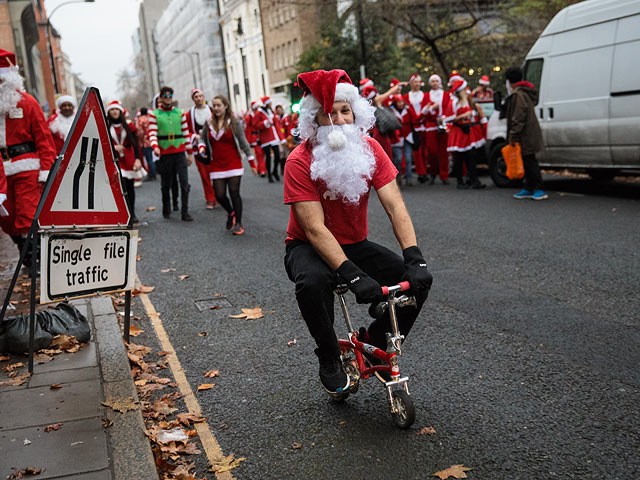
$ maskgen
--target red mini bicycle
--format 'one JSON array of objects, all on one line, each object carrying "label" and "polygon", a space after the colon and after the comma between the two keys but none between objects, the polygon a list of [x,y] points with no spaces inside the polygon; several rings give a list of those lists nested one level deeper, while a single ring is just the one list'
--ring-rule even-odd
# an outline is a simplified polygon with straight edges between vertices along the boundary
[{"label": "red mini bicycle", "polygon": [[[401,345],[405,337],[399,333],[395,307],[416,306],[415,297],[395,294],[409,290],[409,282],[402,282],[396,286],[382,287],[382,292],[386,299],[378,305],[380,315],[388,310],[391,322],[392,332],[387,334],[387,351],[383,350],[359,340],[358,333],[353,327],[344,296],[348,289],[346,285],[338,285],[334,291],[338,297],[349,334],[348,340],[338,339],[341,350],[341,358],[345,372],[350,376],[351,383],[346,391],[329,394],[335,402],[343,402],[350,394],[358,392],[360,379],[367,379],[373,374],[384,384],[394,421],[399,428],[408,428],[415,422],[415,407],[407,385],[408,377],[401,377],[398,364],[398,356],[402,355]],[[378,359],[379,364],[370,361],[367,357]],[[383,373],[387,374],[385,380]]]}]

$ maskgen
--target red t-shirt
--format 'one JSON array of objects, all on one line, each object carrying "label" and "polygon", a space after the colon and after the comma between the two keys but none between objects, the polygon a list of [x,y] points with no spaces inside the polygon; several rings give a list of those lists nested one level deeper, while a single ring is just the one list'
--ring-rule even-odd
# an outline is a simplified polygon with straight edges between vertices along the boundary
[{"label": "red t-shirt", "polygon": [[[367,212],[369,192],[363,195],[357,205],[344,201],[339,197],[328,190],[323,180],[311,180],[310,169],[312,154],[310,146],[307,140],[291,152],[286,161],[284,180],[284,204],[290,204],[303,201],[320,201],[324,212],[325,224],[340,244],[353,244],[366,239],[368,233]],[[395,180],[398,173],[390,159],[377,141],[367,136],[367,141],[374,154],[376,164],[372,179],[367,182],[377,190]],[[287,231],[287,243],[295,239],[308,242],[306,235],[296,219],[292,206]]]}]

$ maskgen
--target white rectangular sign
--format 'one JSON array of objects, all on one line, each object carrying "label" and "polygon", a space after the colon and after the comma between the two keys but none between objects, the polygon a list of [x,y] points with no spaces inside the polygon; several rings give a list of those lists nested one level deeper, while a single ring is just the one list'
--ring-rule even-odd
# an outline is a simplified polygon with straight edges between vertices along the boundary
[{"label": "white rectangular sign", "polygon": [[41,288],[40,303],[47,303],[64,298],[78,297],[99,292],[129,290],[134,288],[138,231],[134,230],[115,230],[78,233],[67,232],[41,234]]}]

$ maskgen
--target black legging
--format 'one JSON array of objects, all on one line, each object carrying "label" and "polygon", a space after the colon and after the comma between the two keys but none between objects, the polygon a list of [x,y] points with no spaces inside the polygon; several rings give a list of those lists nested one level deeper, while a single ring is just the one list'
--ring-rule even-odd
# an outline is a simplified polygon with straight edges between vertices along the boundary
[{"label": "black legging", "polygon": [[[213,179],[213,186],[217,202],[229,213],[235,212],[236,223],[241,224],[242,216],[242,200],[240,196],[240,190],[241,176],[235,176],[229,178]],[[226,194],[227,186],[231,200],[230,201]]]},{"label": "black legging", "polygon": [[126,199],[132,219],[135,217],[135,195],[134,180],[121,176],[122,185],[126,194]]},{"label": "black legging", "polygon": [[463,170],[462,165],[466,163],[468,177],[472,184],[479,182],[476,167],[476,161],[475,154],[470,151],[461,152],[453,151],[453,157],[454,161],[453,168],[453,174],[456,176],[458,185],[463,183]]},{"label": "black legging", "polygon": [[[269,145],[262,147],[265,156],[266,168],[270,179],[272,175],[279,179],[278,168],[281,161],[280,156],[279,145]],[[272,169],[271,167],[271,152],[273,152],[274,161]]]}]

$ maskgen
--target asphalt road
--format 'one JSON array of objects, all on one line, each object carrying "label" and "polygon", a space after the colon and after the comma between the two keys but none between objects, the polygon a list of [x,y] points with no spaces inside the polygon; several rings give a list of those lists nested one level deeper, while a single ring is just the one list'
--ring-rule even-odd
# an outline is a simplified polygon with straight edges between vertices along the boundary
[{"label": "asphalt road", "polygon": [[[416,405],[417,421],[409,431],[396,428],[390,416],[384,390],[376,380],[368,380],[344,405],[333,405],[320,385],[312,341],[299,314],[292,287],[283,269],[284,237],[289,211],[282,203],[282,186],[246,174],[242,188],[246,234],[237,238],[225,230],[223,210],[205,211],[201,184],[193,165],[190,170],[193,223],[162,219],[159,183],[146,183],[137,190],[141,238],[138,272],[144,284],[157,286],[151,296],[194,390],[204,380],[203,371],[220,369],[215,388],[197,395],[224,453],[248,458],[233,474],[237,479],[426,479],[436,471],[461,463],[471,468],[470,479],[539,479],[556,478],[631,479],[640,475],[640,247],[640,183],[597,185],[585,180],[553,177],[547,184],[551,199],[545,202],[511,200],[512,190],[458,191],[452,186],[417,186],[403,191],[422,247],[435,279],[431,295],[406,344],[400,370],[410,376],[410,389]],[[398,249],[387,220],[374,195],[370,207],[370,239]],[[227,316],[258,305],[268,313],[260,320],[234,320]],[[195,301],[210,305],[218,292],[229,302],[230,308],[198,310]],[[352,306],[357,326],[367,322],[365,309]],[[417,435],[425,425],[436,429],[435,435]],[[338,312],[336,325],[340,335],[346,332]]]}]

